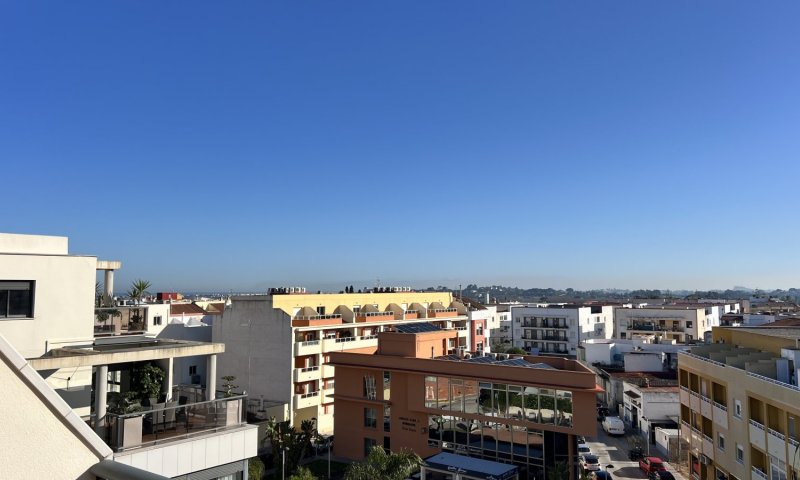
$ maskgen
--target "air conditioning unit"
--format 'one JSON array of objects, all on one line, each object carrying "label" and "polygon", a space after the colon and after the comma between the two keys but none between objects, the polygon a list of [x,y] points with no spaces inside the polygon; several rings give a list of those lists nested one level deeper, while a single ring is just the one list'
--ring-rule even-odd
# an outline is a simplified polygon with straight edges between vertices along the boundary
[{"label": "air conditioning unit", "polygon": [[699,459],[701,464],[705,465],[709,465],[712,464],[712,460],[710,458],[703,454],[700,454],[700,455]]}]

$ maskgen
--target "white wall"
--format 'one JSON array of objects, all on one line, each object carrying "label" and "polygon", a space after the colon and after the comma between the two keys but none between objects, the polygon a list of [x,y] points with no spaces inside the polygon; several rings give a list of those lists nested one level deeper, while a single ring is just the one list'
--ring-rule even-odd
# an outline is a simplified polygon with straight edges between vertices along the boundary
[{"label": "white wall", "polygon": [[35,282],[34,291],[34,307],[33,318],[25,319],[0,319],[0,333],[26,358],[38,357],[46,353],[51,343],[60,341],[91,340],[94,335],[94,294],[96,257],[82,256],[38,255],[18,255],[0,254],[0,280],[31,280]]},{"label": "white wall", "polygon": [[626,372],[660,372],[664,370],[663,361],[664,363],[663,354],[656,352],[649,353],[637,352],[630,352],[624,355],[624,367]]}]

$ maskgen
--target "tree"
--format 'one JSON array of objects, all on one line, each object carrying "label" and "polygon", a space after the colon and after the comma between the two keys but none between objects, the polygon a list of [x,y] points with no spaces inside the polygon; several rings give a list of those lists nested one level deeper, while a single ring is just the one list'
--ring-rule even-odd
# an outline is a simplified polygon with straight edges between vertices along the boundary
[{"label": "tree", "polygon": [[511,354],[524,355],[528,353],[520,347],[513,347],[509,349],[504,353]]},{"label": "tree", "polygon": [[256,456],[249,459],[248,464],[248,478],[252,480],[260,480],[263,478],[265,471],[265,466],[263,462],[260,458]]},{"label": "tree", "polygon": [[[289,421],[279,422],[272,416],[267,422],[266,429],[266,435],[271,444],[275,468],[279,473],[283,468],[282,463],[285,457],[287,475],[293,473],[297,468],[300,461],[309,450],[313,440],[319,437],[316,427],[316,420],[302,420],[299,431],[294,427],[289,425]],[[285,452],[282,456],[281,452]]]},{"label": "tree", "polygon": [[569,470],[565,462],[557,462],[553,467],[549,469],[547,474],[548,480],[567,480],[569,477]]},{"label": "tree", "polygon": [[131,380],[132,390],[138,394],[140,399],[158,398],[162,392],[165,373],[160,367],[152,363],[147,363],[134,367],[131,372]]},{"label": "tree", "polygon": [[311,471],[311,470],[305,467],[299,467],[296,473],[292,474],[289,478],[289,480],[317,480],[317,478]]},{"label": "tree", "polygon": [[151,286],[151,284],[148,280],[138,279],[133,281],[130,288],[127,293],[128,296],[136,301],[137,304],[141,302],[142,297],[149,294],[148,290]]},{"label": "tree", "polygon": [[387,452],[380,446],[375,445],[370,451],[367,457],[364,461],[351,464],[346,471],[344,478],[346,480],[371,480],[375,479],[394,480],[404,480],[420,468],[423,461],[417,454],[409,450],[404,450],[398,453],[394,452]]}]

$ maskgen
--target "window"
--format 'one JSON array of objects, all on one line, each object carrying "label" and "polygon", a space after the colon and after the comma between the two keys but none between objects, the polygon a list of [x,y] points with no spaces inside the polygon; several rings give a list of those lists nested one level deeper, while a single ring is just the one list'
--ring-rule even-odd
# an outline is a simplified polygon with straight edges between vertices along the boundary
[{"label": "window", "polygon": [[153,325],[162,325],[162,316],[154,316],[153,319]]},{"label": "window", "polygon": [[740,400],[734,400],[734,416],[737,418],[741,419],[742,417],[742,405]]},{"label": "window", "polygon": [[365,375],[363,381],[364,392],[363,390],[364,397],[370,400],[376,400],[376,388],[375,377],[372,375]]},{"label": "window", "polygon": [[384,427],[384,431],[386,432],[390,432],[391,430],[391,413],[390,406],[385,404],[384,409],[384,422],[383,420]]},{"label": "window", "polygon": [[686,324],[686,328],[690,329],[693,328],[693,322],[691,321],[687,321]]},{"label": "window", "polygon": [[325,315],[326,307],[324,306],[318,306],[317,308],[316,306],[316,310],[318,314],[319,315]]},{"label": "window", "polygon": [[718,434],[718,442],[717,442],[719,450],[724,451],[725,449],[725,438],[723,434],[719,433]]},{"label": "window", "polygon": [[742,446],[743,445],[737,444],[736,447],[736,461],[741,464],[744,464],[744,450]]},{"label": "window", "polygon": [[193,365],[189,367],[189,375],[197,375],[197,366],[195,365]]},{"label": "window", "polygon": [[376,412],[374,408],[364,408],[364,426],[371,428],[376,428],[377,423],[376,418]]},{"label": "window", "polygon": [[364,438],[364,455],[365,457],[369,455],[370,450],[375,446],[376,446],[376,442],[374,439],[368,438]]},{"label": "window", "polygon": [[476,328],[476,335],[483,335],[483,327],[484,326],[480,325]]},{"label": "window", "polygon": [[386,436],[385,436],[383,440],[383,447],[388,453],[391,449],[391,448],[390,437]]},{"label": "window", "polygon": [[391,399],[391,372],[387,371],[383,371],[383,400],[387,401]]},{"label": "window", "polygon": [[33,305],[34,281],[0,281],[0,318],[33,318]]}]

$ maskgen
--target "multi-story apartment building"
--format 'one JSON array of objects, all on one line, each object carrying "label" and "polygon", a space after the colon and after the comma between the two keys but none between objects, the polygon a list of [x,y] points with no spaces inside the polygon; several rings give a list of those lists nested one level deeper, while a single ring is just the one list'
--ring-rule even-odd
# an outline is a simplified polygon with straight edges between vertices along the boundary
[{"label": "multi-story apartment building", "polygon": [[[577,435],[596,436],[595,402],[598,389],[593,372],[576,361],[557,357],[511,356],[506,354],[458,355],[448,354],[448,345],[456,334],[427,323],[414,325],[397,325],[393,331],[378,333],[378,348],[376,354],[331,353],[331,364],[337,368],[337,389],[334,396],[337,413],[335,420],[335,455],[360,460],[374,444],[396,451],[408,448],[425,458],[443,451],[517,465],[522,479],[547,478],[549,469],[561,462],[576,466]],[[570,478],[577,478],[574,471],[570,471]]]},{"label": "multi-story apartment building", "polygon": [[756,480],[776,480],[795,479],[800,471],[800,388],[798,382],[800,327],[715,327],[712,334],[714,343],[692,347],[690,353],[679,353],[679,364],[681,437],[689,444],[689,451],[682,460],[688,463],[694,478],[705,480],[751,479]]},{"label": "multi-story apartment building", "polygon": [[[45,397],[46,404],[25,402],[17,411],[5,413],[31,422],[30,432],[41,431],[43,421],[55,431],[62,431],[66,421],[73,437],[59,437],[61,442],[78,442],[90,446],[91,453],[118,466],[126,464],[165,477],[183,477],[201,472],[204,478],[241,478],[247,470],[247,459],[255,455],[257,448],[257,427],[247,425],[244,417],[246,398],[243,394],[216,400],[216,357],[226,349],[222,344],[160,339],[146,331],[156,317],[145,315],[143,308],[126,318],[124,328],[97,328],[99,324],[112,325],[94,320],[95,280],[97,270],[106,270],[106,298],[112,297],[113,270],[121,268],[121,262],[100,261],[96,257],[69,255],[67,237],[0,234],[0,331],[2,355],[15,368],[3,372],[4,378],[39,397]],[[135,391],[136,373],[146,366],[162,371],[163,378],[141,410],[126,409],[123,401],[116,402],[121,410],[111,413],[112,399]],[[174,381],[180,374],[175,368],[176,360],[187,357],[203,358],[208,373],[202,386],[184,392]],[[24,458],[30,454],[15,443],[2,446],[5,454]],[[28,435],[28,428],[12,432],[6,425],[4,438]],[[52,478],[46,471],[30,471],[31,478]],[[59,415],[36,415],[42,408],[55,409]],[[32,455],[45,456],[41,450],[34,450]],[[95,478],[89,472],[83,478]]]},{"label": "multi-story apartment building", "polygon": [[664,305],[662,306],[647,306],[640,308],[618,308],[614,310],[615,332],[615,337],[621,339],[629,339],[639,335],[653,336],[682,343],[686,343],[693,340],[703,341],[706,332],[710,332],[712,327],[719,325],[719,308],[711,305],[705,306],[692,306]]},{"label": "multi-story apartment building", "polygon": [[224,314],[224,320],[213,325],[213,341],[237,346],[226,350],[220,361],[220,374],[237,376],[237,383],[254,398],[262,398],[279,407],[271,407],[266,414],[298,424],[303,420],[316,418],[319,432],[330,433],[333,428],[334,367],[329,364],[330,353],[344,351],[373,354],[378,346],[377,334],[399,324],[432,322],[455,333],[448,341],[447,349],[454,353],[469,350],[470,344],[484,343],[483,336],[485,329],[478,324],[470,325],[467,306],[454,300],[451,292],[417,292],[402,287],[358,293],[306,293],[304,288],[271,289],[269,294],[233,296]]},{"label": "multi-story apartment building", "polygon": [[613,307],[600,305],[583,306],[577,305],[555,305],[551,306],[515,306],[511,308],[512,345],[530,352],[576,356],[579,343],[589,339],[607,339],[613,336]]}]

